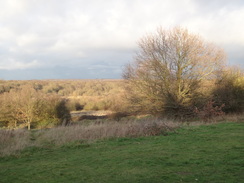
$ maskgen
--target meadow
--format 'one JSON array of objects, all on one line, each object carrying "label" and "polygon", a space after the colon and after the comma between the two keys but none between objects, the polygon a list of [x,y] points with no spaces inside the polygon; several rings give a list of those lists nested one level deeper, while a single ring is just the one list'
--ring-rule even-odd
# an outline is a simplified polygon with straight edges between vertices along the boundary
[{"label": "meadow", "polygon": [[[156,134],[155,136],[123,137],[118,138],[112,137],[106,139],[93,141],[74,141],[59,145],[47,144],[41,147],[29,147],[17,154],[10,156],[5,156],[0,158],[0,182],[26,182],[93,182],[176,182],[242,182],[244,179],[244,146],[243,142],[244,134],[244,121],[230,123],[230,122],[200,125],[194,125],[177,127],[163,134]],[[34,140],[39,137],[33,137]]]}]

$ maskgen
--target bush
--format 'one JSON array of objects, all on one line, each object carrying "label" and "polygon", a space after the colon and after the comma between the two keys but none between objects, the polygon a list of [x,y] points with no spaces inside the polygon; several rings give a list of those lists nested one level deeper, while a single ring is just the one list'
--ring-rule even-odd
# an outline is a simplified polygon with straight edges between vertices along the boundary
[{"label": "bush", "polygon": [[47,126],[64,125],[66,125],[70,123],[71,117],[69,109],[66,106],[66,104],[67,100],[61,98],[57,95],[51,95],[43,98],[43,107],[40,109],[38,118],[40,119],[36,121],[36,127],[40,127],[39,128],[46,122]]},{"label": "bush", "polygon": [[221,104],[225,103],[224,112],[229,113],[240,113],[244,112],[244,72],[241,70],[237,68],[230,68],[222,73],[216,83],[216,87],[213,92],[214,98],[214,99],[219,106]]},{"label": "bush", "polygon": [[78,99],[68,99],[66,103],[67,108],[71,111],[79,111],[84,109],[84,105],[82,105]]},{"label": "bush", "polygon": [[212,120],[216,117],[219,116],[223,116],[225,114],[222,109],[226,105],[222,104],[221,106],[216,106],[214,101],[208,101],[205,106],[204,105],[202,109],[198,109],[197,106],[194,111],[197,116],[202,120],[206,122],[210,122]]}]

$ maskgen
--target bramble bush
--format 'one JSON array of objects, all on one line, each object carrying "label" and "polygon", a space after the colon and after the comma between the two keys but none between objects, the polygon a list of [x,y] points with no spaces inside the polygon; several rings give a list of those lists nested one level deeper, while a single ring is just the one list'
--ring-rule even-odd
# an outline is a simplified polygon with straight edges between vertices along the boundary
[{"label": "bramble bush", "polygon": [[200,109],[196,107],[195,108],[194,112],[197,116],[200,119],[206,122],[208,122],[213,121],[215,117],[219,116],[223,116],[225,113],[223,111],[223,107],[226,105],[222,104],[221,106],[216,106],[214,101],[211,100],[207,102],[202,108],[203,109]]}]

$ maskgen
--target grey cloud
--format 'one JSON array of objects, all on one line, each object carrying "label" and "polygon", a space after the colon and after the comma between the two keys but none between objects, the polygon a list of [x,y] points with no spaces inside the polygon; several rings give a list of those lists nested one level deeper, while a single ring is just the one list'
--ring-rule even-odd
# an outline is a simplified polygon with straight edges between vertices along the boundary
[{"label": "grey cloud", "polygon": [[61,67],[56,66],[58,67],[53,67],[37,69],[32,69],[14,70],[16,71],[8,70],[1,70],[0,68],[0,79],[16,80],[16,79],[20,80],[41,79],[93,79],[112,79],[121,78],[121,68],[108,67],[102,66],[102,68],[98,67],[89,68],[85,67],[81,67],[71,68],[63,66]]},{"label": "grey cloud", "polygon": [[196,0],[198,1],[194,1],[199,8],[199,10],[202,9],[200,10],[207,11],[213,11],[223,8],[234,9],[242,7],[244,5],[244,1],[242,0],[212,0],[208,1],[204,0]]},{"label": "grey cloud", "polygon": [[230,44],[224,47],[227,52],[229,62],[227,63],[230,65],[234,65],[244,68],[244,54],[243,49],[244,51],[244,45]]}]

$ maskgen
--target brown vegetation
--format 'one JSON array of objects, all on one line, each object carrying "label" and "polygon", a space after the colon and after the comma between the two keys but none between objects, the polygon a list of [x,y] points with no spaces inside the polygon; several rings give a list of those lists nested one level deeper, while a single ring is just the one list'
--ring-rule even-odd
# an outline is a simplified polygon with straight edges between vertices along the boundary
[{"label": "brown vegetation", "polygon": [[90,110],[111,110],[116,111],[127,110],[125,104],[124,106],[125,100],[120,96],[124,95],[122,86],[123,82],[122,80],[52,80],[38,81],[35,80],[31,81],[2,81],[0,84],[1,91],[0,98],[1,105],[0,116],[0,127],[17,128],[27,126],[29,128],[42,128],[51,127],[55,125],[64,123],[70,120],[69,111]]},{"label": "brown vegetation", "polygon": [[[106,118],[119,121],[123,117],[136,114],[132,107],[135,107],[136,101],[147,105],[143,108],[139,108],[145,106],[137,104],[137,114],[149,114],[147,113],[156,114],[148,109],[157,104],[160,104],[160,100],[155,102],[147,100],[147,98],[140,98],[141,94],[139,94],[133,99],[138,101],[127,100],[129,96],[127,92],[132,92],[132,90],[124,91],[125,81],[121,80],[51,80],[49,81],[3,81],[0,83],[0,87],[5,89],[0,96],[1,107],[0,114],[0,126],[6,128],[21,128],[27,126],[29,119],[32,128],[49,128],[70,121],[69,111],[85,112],[86,111],[99,111],[104,110],[111,113],[100,118]],[[214,107],[219,107],[225,104],[225,106],[220,109],[224,112],[234,112],[243,113],[243,84],[242,80],[243,76],[243,71],[239,72],[233,72],[235,77],[222,73],[217,80],[210,79],[202,81],[201,86],[195,91],[198,95],[194,99],[192,110],[192,114],[196,114],[196,117],[202,120],[204,108],[207,104],[208,101],[215,101]],[[82,120],[84,117],[78,117],[73,118],[74,122]],[[77,95],[77,90],[82,88],[84,90],[81,95]],[[197,114],[193,111],[196,106],[201,112]],[[96,116],[92,117],[89,116],[85,119],[98,119]],[[59,86],[60,90],[50,89]],[[49,87],[50,91],[46,93],[47,90],[42,90]],[[164,115],[171,116],[168,114],[164,114]],[[63,95],[65,92],[67,95]],[[237,73],[239,74],[237,78]]]},{"label": "brown vegetation", "polygon": [[64,122],[69,122],[70,118],[69,112],[65,104],[65,100],[60,97],[56,95],[45,95],[29,86],[26,85],[21,88],[11,90],[0,95],[1,108],[0,113],[0,121],[1,125],[10,128],[14,128],[23,127],[27,126],[29,131],[33,127],[44,127],[51,124],[58,124]]},{"label": "brown vegetation", "polygon": [[69,100],[69,104],[66,106],[70,107],[70,110],[78,110],[82,109],[89,110],[105,110],[108,108],[112,108],[114,104],[113,100],[120,100],[119,97],[123,92],[123,86],[124,80],[31,80],[29,81],[3,81],[0,84],[0,93],[5,93],[9,92],[13,90],[18,90],[27,87],[32,88],[39,92],[43,94],[48,95],[54,94]]},{"label": "brown vegetation", "polygon": [[97,140],[121,137],[128,137],[130,138],[146,136],[166,135],[171,132],[183,125],[200,125],[212,123],[213,121],[218,122],[230,122],[228,121],[237,122],[244,122],[244,115],[235,115],[226,115],[220,119],[216,118],[211,121],[207,121],[203,123],[199,121],[190,123],[187,120],[187,123],[183,123],[178,121],[174,121],[167,119],[145,118],[138,120],[123,120],[119,122],[115,121],[109,121],[99,120],[91,121],[88,123],[77,123],[76,125],[62,126],[47,129],[28,131],[23,129],[9,130],[0,130],[0,156],[16,155],[23,150],[29,147],[51,148],[64,145],[68,145],[85,143],[89,143]]},{"label": "brown vegetation", "polygon": [[222,109],[227,113],[240,113],[244,112],[244,71],[239,68],[226,68],[224,71],[219,74],[219,77],[216,82],[216,85],[213,92],[213,97],[216,102],[220,105],[225,103],[225,107]]},{"label": "brown vegetation", "polygon": [[145,136],[162,135],[166,135],[170,131],[178,127],[179,123],[168,122],[161,120],[151,119],[153,120],[135,121],[128,121],[123,123],[113,122],[114,121],[108,122],[96,122],[86,126],[84,125],[75,125],[67,127],[59,127],[47,130],[48,131],[39,131],[38,134],[39,138],[36,144],[42,144],[42,142],[50,143],[54,143],[56,145],[60,145],[79,140],[92,140],[112,138],[119,137],[136,137]]},{"label": "brown vegetation", "polygon": [[213,121],[216,117],[221,116],[222,116],[226,113],[223,112],[223,107],[226,105],[222,104],[221,106],[216,106],[214,101],[208,101],[205,106],[204,106],[200,109],[196,107],[194,112],[196,113],[197,117],[201,120],[206,121],[204,122],[209,122]]},{"label": "brown vegetation", "polygon": [[192,109],[201,94],[198,89],[201,85],[203,80],[210,79],[214,79],[216,72],[221,70],[225,62],[226,55],[224,51],[216,46],[203,40],[199,36],[189,33],[186,29],[176,28],[166,30],[159,28],[156,33],[147,35],[138,41],[139,50],[134,61],[125,68],[124,77],[127,81],[127,88],[130,95],[130,100],[135,107],[139,111],[143,110],[155,114],[168,114],[182,116],[187,115],[193,111]]},{"label": "brown vegetation", "polygon": [[[124,117],[136,115],[145,115],[149,114],[158,117],[169,117],[183,121],[187,120],[191,121],[196,119],[200,120],[209,121],[221,116],[225,113],[237,113],[242,114],[244,111],[244,79],[243,70],[239,69],[224,68],[225,58],[225,54],[223,50],[212,44],[205,41],[198,36],[190,33],[186,29],[178,28],[167,30],[160,28],[153,34],[147,35],[140,40],[138,45],[139,49],[134,61],[125,68],[124,76],[125,80],[64,80],[0,81],[0,127],[11,129],[23,128],[34,129],[50,128],[60,125],[67,125],[73,119],[74,123],[84,120],[107,119],[121,122]],[[75,110],[81,114],[87,111],[100,111],[102,110],[108,113],[102,116],[90,115],[73,115]],[[69,111],[73,111],[71,116]]]},{"label": "brown vegetation", "polygon": [[106,122],[101,122],[97,121],[88,125],[84,124],[67,126],[66,127],[62,126],[54,128],[30,132],[22,129],[14,130],[0,130],[0,156],[8,155],[17,153],[22,150],[28,147],[50,147],[62,145],[70,143],[79,142],[87,142],[93,140],[105,139],[119,137],[137,137],[144,136],[165,135],[179,126],[179,123],[174,122],[170,121],[151,119],[145,119],[147,120],[131,121],[127,121],[123,123],[113,122],[114,121]]},{"label": "brown vegetation", "polygon": [[13,154],[22,150],[29,146],[30,146],[31,141],[30,138],[30,132],[26,130],[22,129],[14,130],[1,130],[0,128],[0,156],[9,155]]}]

